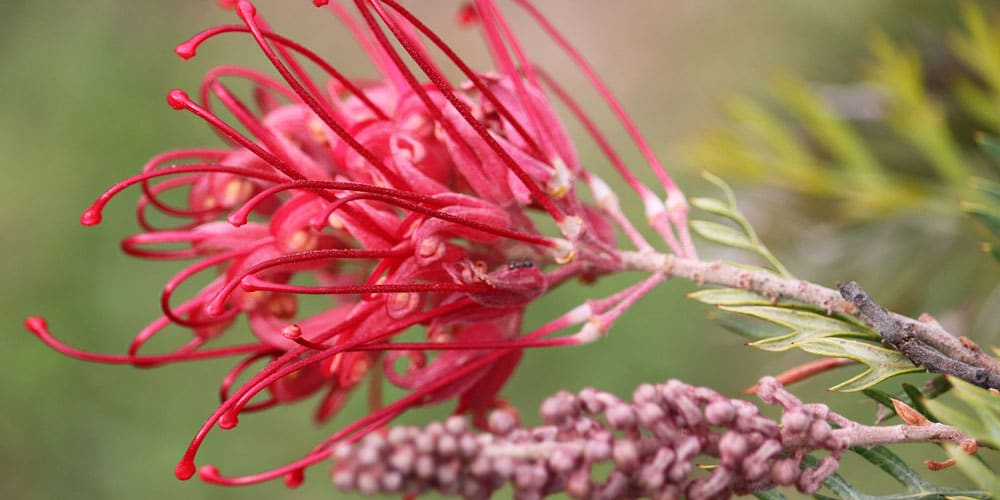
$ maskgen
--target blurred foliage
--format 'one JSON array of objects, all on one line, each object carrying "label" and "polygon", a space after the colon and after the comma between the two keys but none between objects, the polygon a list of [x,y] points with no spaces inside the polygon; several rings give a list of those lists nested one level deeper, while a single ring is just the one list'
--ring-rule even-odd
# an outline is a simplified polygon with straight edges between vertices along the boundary
[{"label": "blurred foliage", "polygon": [[[962,202],[961,206],[963,211],[982,225],[992,239],[983,243],[983,249],[1000,262],[1000,250],[996,243],[1000,238],[1000,183],[981,177],[973,177],[970,181],[970,198]],[[996,165],[1000,166],[1000,143],[996,138],[980,134],[978,138],[984,151]]]},{"label": "blurred foliage", "polygon": [[[734,96],[725,107],[730,124],[710,131],[684,148],[685,162],[734,179],[748,180],[835,201],[840,215],[867,220],[900,212],[947,207],[949,200],[964,190],[971,172],[982,169],[982,157],[969,132],[970,126],[1000,132],[1000,33],[989,28],[989,22],[981,7],[965,2],[961,12],[962,26],[953,31],[950,43],[955,64],[937,68],[927,68],[915,47],[895,42],[880,31],[871,36],[870,47],[872,57],[863,80],[841,85],[813,85],[800,78],[782,75],[772,86],[773,102]],[[944,75],[931,75],[930,70],[943,71]]]}]

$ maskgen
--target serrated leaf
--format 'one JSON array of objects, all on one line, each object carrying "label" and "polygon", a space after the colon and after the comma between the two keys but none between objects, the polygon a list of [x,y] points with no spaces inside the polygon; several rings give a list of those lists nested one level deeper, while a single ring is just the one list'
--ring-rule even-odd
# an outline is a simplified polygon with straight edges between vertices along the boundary
[{"label": "serrated leaf", "polygon": [[719,306],[724,310],[758,318],[788,328],[788,333],[755,342],[753,346],[764,350],[781,352],[789,350],[819,338],[842,335],[862,336],[868,338],[877,339],[878,335],[870,330],[848,322],[811,311],[768,305],[769,306]]},{"label": "serrated leaf", "polygon": [[709,221],[697,220],[691,220],[690,226],[698,235],[710,241],[728,246],[752,251],[756,251],[756,245],[741,231],[719,223]]},{"label": "serrated leaf", "polygon": [[903,374],[924,371],[921,367],[914,366],[911,361],[899,352],[868,341],[848,338],[821,338],[798,346],[804,351],[821,356],[847,358],[866,365],[868,369],[857,375],[829,389],[838,391],[853,392],[868,388],[890,378]]},{"label": "serrated leaf", "polygon": [[866,365],[867,369],[830,389],[848,392],[866,389],[884,380],[902,374],[921,370],[901,354],[880,344],[878,333],[858,323],[841,318],[828,316],[819,311],[798,308],[796,304],[762,304],[763,297],[736,289],[713,289],[696,292],[690,297],[716,306],[727,314],[718,318],[724,327],[753,340],[749,345],[766,351],[781,352],[797,348],[809,353],[827,357],[850,359]]}]

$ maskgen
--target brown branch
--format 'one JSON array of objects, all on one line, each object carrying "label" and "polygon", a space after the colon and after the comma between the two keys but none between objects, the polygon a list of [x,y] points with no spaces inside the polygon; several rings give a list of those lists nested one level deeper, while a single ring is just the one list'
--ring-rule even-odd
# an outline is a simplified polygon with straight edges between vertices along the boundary
[{"label": "brown branch", "polygon": [[[970,383],[986,388],[1000,388],[1000,376],[985,367],[972,364],[952,357],[953,352],[950,345],[944,345],[945,351],[939,350],[940,341],[937,345],[928,345],[922,336],[918,336],[915,323],[926,325],[908,318],[902,322],[899,315],[891,313],[877,303],[854,281],[839,285],[841,295],[857,307],[859,316],[882,336],[883,341],[891,345],[913,362],[931,372],[950,374]],[[959,351],[971,351],[955,339],[960,347]]]}]

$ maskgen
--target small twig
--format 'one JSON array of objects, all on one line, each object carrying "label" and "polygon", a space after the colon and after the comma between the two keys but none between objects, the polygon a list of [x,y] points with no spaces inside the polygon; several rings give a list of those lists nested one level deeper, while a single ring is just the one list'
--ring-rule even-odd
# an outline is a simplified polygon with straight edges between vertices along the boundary
[{"label": "small twig", "polygon": [[784,298],[795,300],[820,307],[830,314],[836,313],[853,315],[856,309],[853,304],[845,300],[834,290],[804,280],[783,278],[769,271],[742,269],[719,261],[709,262],[679,257],[673,255],[647,252],[631,252],[625,251],[618,254],[623,268],[653,272],[663,271],[669,275],[686,279],[699,285],[710,284],[725,286],[753,291],[775,301]]},{"label": "small twig", "polygon": [[[950,374],[968,382],[984,388],[1000,388],[1000,376],[986,368],[955,359],[938,350],[938,345],[929,345],[917,334],[918,329],[915,325],[928,325],[908,318],[906,322],[899,320],[900,316],[889,312],[877,303],[854,281],[839,285],[840,294],[857,307],[859,316],[864,320],[882,336],[883,341],[891,345],[913,362],[931,372]],[[969,351],[956,339],[952,337],[963,350]],[[951,349],[947,349],[948,354],[952,353]]]},{"label": "small twig", "polygon": [[[821,359],[809,362],[784,371],[774,376],[775,379],[783,385],[787,386],[821,373],[843,366],[851,365],[857,362],[853,360],[844,358],[821,358]],[[743,394],[755,394],[758,388],[756,384],[740,392]]]}]

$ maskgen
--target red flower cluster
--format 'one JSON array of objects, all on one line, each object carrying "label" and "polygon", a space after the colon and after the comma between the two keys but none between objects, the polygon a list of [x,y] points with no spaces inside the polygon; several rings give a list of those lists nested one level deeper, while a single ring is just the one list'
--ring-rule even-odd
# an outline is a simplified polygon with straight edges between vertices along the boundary
[{"label": "red flower cluster", "polygon": [[[374,401],[369,415],[332,435],[301,460],[261,474],[225,479],[211,466],[201,468],[202,479],[225,484],[242,484],[284,476],[291,485],[300,480],[302,469],[329,456],[332,442],[358,439],[410,408],[457,398],[456,412],[470,412],[481,425],[526,347],[573,344],[592,339],[663,277],[654,277],[607,299],[589,302],[527,334],[520,327],[527,304],[570,277],[592,278],[622,268],[614,237],[616,225],[641,251],[652,248],[622,215],[608,186],[581,165],[572,143],[543,90],[543,84],[577,114],[645,204],[650,221],[679,256],[693,252],[685,228],[686,203],[623,112],[586,65],[582,65],[637,140],[668,192],[665,204],[631,174],[579,107],[530,61],[492,0],[482,0],[461,10],[459,21],[480,26],[498,71],[474,72],[431,30],[394,0],[355,0],[361,22],[338,4],[328,8],[354,35],[382,77],[376,81],[349,78],[311,50],[271,30],[247,1],[233,5],[243,24],[212,27],[177,47],[178,56],[190,59],[202,43],[225,34],[249,34],[280,76],[280,80],[244,67],[220,66],[207,73],[196,101],[179,89],[169,92],[168,104],[204,119],[228,144],[226,148],[177,150],[153,158],[139,174],[110,188],[80,217],[84,225],[99,224],[105,204],[126,187],[138,185],[143,189],[135,214],[144,232],[125,238],[121,248],[132,256],[157,260],[195,260],[167,282],[161,293],[163,316],[138,333],[125,356],[85,353],[56,341],[40,318],[29,318],[27,327],[55,349],[83,359],[140,366],[230,356],[240,359],[221,384],[222,403],[201,428],[176,470],[183,480],[195,474],[194,456],[211,427],[234,428],[240,414],[322,393],[315,419],[322,421],[334,415],[361,380],[377,373],[410,395],[384,407]],[[179,349],[163,354],[142,354],[143,345],[170,325],[180,325],[192,334]],[[210,348],[213,342],[243,315],[255,339],[248,343]],[[196,275],[216,271],[218,276],[187,300],[175,301],[174,292]],[[465,76],[463,83],[451,83],[430,54],[432,47]],[[529,3],[518,1],[580,64],[584,62]],[[306,294],[330,298],[318,313],[300,314],[299,301]],[[176,227],[156,228],[147,214],[151,209],[181,221]],[[426,342],[402,342],[396,337],[417,325],[426,332]],[[560,329],[586,322],[581,334],[544,339]],[[234,382],[257,361],[267,364],[238,388]],[[252,100],[237,97],[232,82],[250,83]],[[588,185],[596,202],[588,203],[577,195],[580,180]],[[303,63],[313,64],[330,78],[325,82],[312,78]],[[184,205],[167,202],[175,192],[183,193]],[[218,105],[241,127],[223,120]],[[407,58],[423,75],[411,71]]]}]

